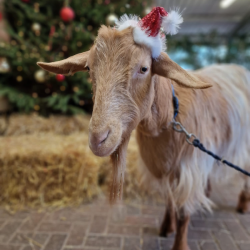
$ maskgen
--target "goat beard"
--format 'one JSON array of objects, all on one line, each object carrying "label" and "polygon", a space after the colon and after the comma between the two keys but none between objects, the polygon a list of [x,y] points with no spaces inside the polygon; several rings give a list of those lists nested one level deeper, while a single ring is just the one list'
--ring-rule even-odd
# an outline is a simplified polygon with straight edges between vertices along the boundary
[{"label": "goat beard", "polygon": [[128,143],[130,138],[130,135],[125,138],[124,138],[122,142],[115,152],[111,154],[111,160],[113,169],[113,173],[111,186],[110,195],[110,203],[112,204],[116,203],[117,200],[122,200],[123,192],[123,188],[124,178],[126,166],[126,159]]}]

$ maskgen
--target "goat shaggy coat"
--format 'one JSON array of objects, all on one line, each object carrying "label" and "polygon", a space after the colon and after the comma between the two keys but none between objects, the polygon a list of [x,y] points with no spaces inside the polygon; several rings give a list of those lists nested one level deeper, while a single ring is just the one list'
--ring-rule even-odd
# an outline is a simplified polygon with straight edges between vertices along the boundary
[{"label": "goat shaggy coat", "polygon": [[[122,186],[126,161],[126,151],[131,132],[136,128],[140,154],[140,167],[147,185],[158,189],[166,198],[167,209],[165,219],[161,231],[161,236],[171,232],[174,226],[166,227],[174,216],[175,210],[178,214],[177,232],[173,250],[187,250],[187,228],[189,220],[189,215],[199,209],[205,208],[210,210],[212,204],[205,194],[205,190],[209,176],[224,177],[235,172],[224,167],[218,166],[214,159],[186,143],[185,135],[177,133],[172,129],[171,123],[173,116],[173,109],[171,84],[173,84],[180,103],[180,112],[176,120],[183,124],[189,132],[194,133],[208,149],[242,167],[249,170],[250,134],[248,130],[250,123],[250,73],[244,68],[234,65],[217,65],[193,72],[187,72],[171,60],[166,53],[162,52],[159,58],[153,60],[150,49],[146,46],[135,44],[133,37],[133,27],[120,31],[102,26],[99,31],[98,36],[92,48],[88,51],[58,62],[48,63],[37,63],[44,69],[59,74],[70,74],[80,71],[89,71],[93,86],[93,92],[94,108],[89,127],[89,145],[94,154],[101,156],[111,155],[113,166],[113,182],[109,200],[113,201],[122,195]],[[250,179],[245,179],[245,188],[242,192],[238,209],[246,212],[249,200]]]},{"label": "goat shaggy coat", "polygon": [[[209,175],[221,178],[237,173],[229,168],[220,166],[211,156],[205,154],[186,143],[185,135],[177,133],[170,126],[173,114],[171,83],[173,83],[180,103],[180,112],[177,118],[189,131],[194,133],[202,142],[206,147],[220,155],[225,156],[230,161],[246,169],[250,169],[249,159],[250,145],[250,134],[248,131],[250,124],[250,115],[249,111],[250,103],[250,73],[245,68],[234,65],[215,65],[193,72],[204,81],[211,83],[214,87],[204,90],[183,88],[173,82],[172,80],[161,77],[155,76],[152,82],[154,86],[154,102],[152,106],[151,114],[140,123],[137,130],[137,138],[139,145],[141,158],[140,165],[145,183],[151,183],[153,187],[158,187],[159,191],[165,196],[168,201],[179,208],[184,207],[186,212],[192,213],[199,209],[206,208],[210,210],[211,203],[204,193]],[[243,175],[242,176],[250,184],[249,179]],[[166,129],[165,124],[169,124]]]}]

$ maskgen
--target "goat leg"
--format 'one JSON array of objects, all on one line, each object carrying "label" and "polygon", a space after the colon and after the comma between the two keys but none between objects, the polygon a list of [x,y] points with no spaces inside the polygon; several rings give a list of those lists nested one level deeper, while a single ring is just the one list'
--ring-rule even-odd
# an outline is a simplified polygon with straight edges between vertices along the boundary
[{"label": "goat leg", "polygon": [[162,237],[166,237],[170,235],[172,233],[176,231],[176,214],[174,209],[173,206],[170,205],[166,207],[166,210],[163,222],[162,223],[160,230],[160,236]]},{"label": "goat leg", "polygon": [[177,220],[177,230],[175,238],[174,246],[173,246],[172,250],[190,250],[187,240],[188,232],[188,227],[190,219],[190,217],[189,215],[185,215],[183,210],[182,210],[179,215],[178,219]]}]

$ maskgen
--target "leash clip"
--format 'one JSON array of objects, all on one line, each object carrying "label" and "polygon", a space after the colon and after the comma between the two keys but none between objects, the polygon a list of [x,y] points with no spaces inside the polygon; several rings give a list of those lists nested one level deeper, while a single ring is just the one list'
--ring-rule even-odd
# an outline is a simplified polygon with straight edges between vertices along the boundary
[{"label": "leash clip", "polygon": [[[177,132],[181,133],[185,133],[186,137],[186,141],[191,145],[193,145],[193,141],[191,141],[189,140],[193,137],[194,139],[193,140],[197,139],[197,138],[194,134],[190,133],[188,133],[188,132],[181,123],[177,122],[174,119],[173,121],[173,129]],[[179,125],[179,129],[178,127]]]}]

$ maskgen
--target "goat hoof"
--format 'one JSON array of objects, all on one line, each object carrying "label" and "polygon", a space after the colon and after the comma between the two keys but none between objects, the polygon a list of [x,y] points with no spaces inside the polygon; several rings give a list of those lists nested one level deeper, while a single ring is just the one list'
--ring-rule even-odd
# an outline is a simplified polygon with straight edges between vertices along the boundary
[{"label": "goat hoof", "polygon": [[237,208],[236,211],[241,214],[245,214],[249,212],[250,212],[250,210],[248,209],[241,208]]},{"label": "goat hoof", "polygon": [[169,228],[163,229],[160,230],[160,232],[159,236],[162,237],[166,238],[170,235],[175,232],[175,229],[170,227]]},{"label": "goat hoof", "polygon": [[173,247],[172,250],[190,250],[189,246],[187,245],[183,246]]},{"label": "goat hoof", "polygon": [[237,208],[236,211],[241,214],[245,214],[244,213],[243,209],[239,208]]},{"label": "goat hoof", "polygon": [[236,211],[239,213],[243,214],[249,212],[250,212],[250,196],[249,192],[242,191],[239,197],[238,205]]},{"label": "goat hoof", "polygon": [[160,232],[159,235],[160,237],[167,238],[167,233],[165,232]]}]

